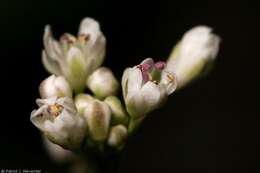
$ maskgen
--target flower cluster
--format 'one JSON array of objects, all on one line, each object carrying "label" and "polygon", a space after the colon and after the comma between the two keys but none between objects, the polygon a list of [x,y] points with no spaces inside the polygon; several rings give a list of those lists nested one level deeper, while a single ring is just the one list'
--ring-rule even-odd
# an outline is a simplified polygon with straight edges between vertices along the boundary
[{"label": "flower cluster", "polygon": [[[41,83],[39,88],[40,98],[35,101],[39,107],[31,113],[31,120],[34,125],[43,132],[45,141],[49,146],[57,144],[50,149],[60,147],[59,152],[66,149],[74,151],[85,150],[93,148],[103,152],[107,147],[119,150],[123,148],[128,137],[133,134],[140,124],[150,112],[162,106],[173,92],[185,86],[205,72],[213,62],[218,52],[220,38],[211,32],[211,28],[204,26],[199,26],[194,28],[187,32],[179,42],[168,59],[167,63],[160,61],[156,62],[151,58],[147,58],[138,65],[125,69],[121,79],[123,102],[118,97],[120,84],[110,69],[106,67],[99,67],[101,66],[105,56],[106,39],[100,29],[98,22],[90,18],[86,18],[81,21],[79,32],[77,37],[67,33],[61,36],[59,41],[55,40],[52,35],[50,26],[46,26],[44,36],[44,49],[42,55],[42,60],[44,67],[52,74]],[[91,93],[86,93],[84,88],[88,88]],[[65,150],[67,156],[69,151]]]}]

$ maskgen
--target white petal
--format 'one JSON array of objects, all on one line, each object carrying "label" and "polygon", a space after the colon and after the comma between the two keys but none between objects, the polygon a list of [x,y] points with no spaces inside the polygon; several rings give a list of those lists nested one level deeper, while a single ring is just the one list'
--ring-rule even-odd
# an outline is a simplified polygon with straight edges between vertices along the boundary
[{"label": "white petal", "polygon": [[83,49],[83,52],[86,60],[86,64],[88,64],[89,72],[90,73],[92,72],[98,67],[102,64],[105,56],[106,48],[106,39],[102,32],[100,31],[100,27],[98,22],[95,20],[91,18],[86,18],[84,19],[83,19],[80,25],[79,34],[84,34],[89,36],[89,38],[86,43]]},{"label": "white petal", "polygon": [[128,93],[127,88],[127,86],[129,74],[131,72],[131,68],[126,68],[123,73],[122,79],[121,82],[123,94],[124,99],[125,99],[126,93],[127,91]]},{"label": "white petal", "polygon": [[46,55],[50,57],[52,59],[59,62],[59,64],[62,60],[61,55],[62,57],[62,51],[61,51],[59,43],[53,38],[51,28],[49,25],[46,25],[45,27],[43,41],[44,39],[44,46],[46,51]]},{"label": "white petal", "polygon": [[142,64],[154,64],[154,62],[152,58],[147,58],[140,63]]},{"label": "white petal", "polygon": [[52,75],[50,76],[41,82],[40,86],[39,87],[39,91],[41,98],[48,98],[54,96],[55,96],[56,93],[54,83],[56,76],[54,75]]},{"label": "white petal", "polygon": [[65,162],[70,161],[76,158],[76,156],[69,150],[67,150],[58,145],[53,143],[47,138],[43,134],[43,140],[44,146],[46,150],[49,155],[54,161],[61,162]]},{"label": "white petal", "polygon": [[53,97],[52,97],[45,99],[36,99],[36,104],[40,107],[44,105],[51,105],[55,104],[55,103],[57,99],[57,97],[55,96]]},{"label": "white petal", "polygon": [[141,118],[145,116],[147,112],[147,108],[148,109],[146,104],[144,104],[144,99],[140,93],[140,92],[134,95],[128,96],[127,97],[126,101],[125,99],[126,104],[126,108],[128,113],[129,113],[132,118],[140,119]]},{"label": "white petal", "polygon": [[129,73],[127,87],[126,97],[132,97],[132,95],[135,95],[139,93],[142,86],[143,81],[142,77],[142,73],[140,69],[136,67],[134,67],[134,69],[133,67]]},{"label": "white petal", "polygon": [[41,107],[37,110],[33,110],[30,117],[31,122],[38,128],[42,131],[46,130],[45,129],[44,126],[44,122],[49,119],[49,117],[44,115],[44,111],[46,110],[46,106],[43,106]]},{"label": "white petal", "polygon": [[103,63],[105,57],[106,49],[106,40],[103,34],[101,32],[100,34],[97,38],[93,43],[92,45],[90,44],[88,44],[85,46],[84,53],[85,58],[88,60],[87,63],[89,68],[90,68],[89,72],[91,73],[92,72]]},{"label": "white petal", "polygon": [[61,73],[61,71],[60,66],[58,62],[52,59],[48,56],[47,56],[45,51],[43,49],[42,54],[42,62],[44,66],[49,73],[54,73],[52,74],[60,75]]},{"label": "white petal", "polygon": [[144,84],[142,88],[140,93],[142,96],[144,100],[144,101],[143,105],[140,106],[144,106],[147,107],[148,111],[156,109],[157,107],[160,103],[161,94],[160,91],[159,86],[154,83],[150,81],[148,81],[148,82]]},{"label": "white petal", "polygon": [[100,31],[100,27],[98,22],[92,18],[86,17],[88,18],[84,18],[81,22],[79,28],[79,35],[82,34],[88,35],[88,33],[91,37],[95,37],[92,39],[96,40],[97,39],[96,35],[97,36],[96,34]]}]

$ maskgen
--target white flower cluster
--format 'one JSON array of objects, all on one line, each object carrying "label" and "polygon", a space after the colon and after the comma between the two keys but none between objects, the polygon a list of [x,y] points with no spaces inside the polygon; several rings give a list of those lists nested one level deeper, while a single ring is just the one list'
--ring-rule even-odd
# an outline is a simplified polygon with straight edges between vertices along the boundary
[{"label": "white flower cluster", "polygon": [[[50,26],[46,26],[44,36],[44,49],[42,55],[42,61],[45,67],[52,75],[43,81],[40,85],[39,90],[41,98],[36,100],[39,108],[31,113],[31,120],[34,125],[43,132],[49,146],[51,145],[50,141],[57,145],[51,149],[61,146],[59,153],[62,148],[76,151],[88,148],[97,148],[104,151],[104,147],[110,147],[116,149],[122,149],[128,137],[137,128],[148,113],[161,106],[174,91],[185,86],[202,74],[214,60],[217,54],[220,40],[219,37],[211,33],[211,28],[204,26],[199,26],[188,31],[174,49],[173,53],[170,56],[167,63],[161,61],[155,62],[150,58],[143,60],[140,64],[125,70],[121,81],[124,102],[123,104],[117,96],[120,84],[110,69],[105,67],[100,67],[104,59],[106,50],[106,39],[100,29],[99,23],[93,19],[87,17],[81,21],[79,32],[77,37],[67,33],[62,36],[59,41],[54,39],[50,30]],[[86,87],[91,93],[84,93]]]}]

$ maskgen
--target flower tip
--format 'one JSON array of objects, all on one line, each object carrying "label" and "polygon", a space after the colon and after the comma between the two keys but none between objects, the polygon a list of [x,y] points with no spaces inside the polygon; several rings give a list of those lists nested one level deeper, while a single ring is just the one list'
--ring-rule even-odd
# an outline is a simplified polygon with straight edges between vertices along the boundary
[{"label": "flower tip", "polygon": [[46,37],[47,36],[51,36],[52,35],[51,26],[52,25],[47,24],[46,26],[45,24],[44,31],[44,36]]},{"label": "flower tip", "polygon": [[88,34],[93,32],[98,31],[100,30],[100,26],[98,22],[94,19],[89,17],[84,17],[86,18],[82,19],[81,24],[80,22],[79,33],[78,35],[84,34]]}]

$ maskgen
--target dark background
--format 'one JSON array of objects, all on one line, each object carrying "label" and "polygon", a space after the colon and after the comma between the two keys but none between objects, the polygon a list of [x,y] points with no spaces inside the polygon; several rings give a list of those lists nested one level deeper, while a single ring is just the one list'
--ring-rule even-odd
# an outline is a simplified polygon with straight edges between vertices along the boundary
[{"label": "dark background", "polygon": [[58,171],[45,153],[41,143],[40,133],[29,121],[31,111],[36,107],[35,100],[38,96],[38,85],[48,75],[41,63],[42,37],[44,25],[48,23],[52,25],[56,38],[64,32],[77,33],[78,25],[81,19],[86,16],[91,16],[99,21],[108,41],[105,65],[112,68],[119,79],[125,67],[137,64],[146,57],[152,57],[156,60],[166,60],[173,46],[181,37],[184,32],[195,25],[204,24],[213,27],[215,32],[222,37],[219,55],[214,69],[211,75],[176,93],[170,97],[167,103],[163,108],[152,113],[144,123],[138,134],[128,145],[120,163],[120,172],[155,172],[169,172],[184,173],[197,172],[204,173],[257,172],[257,164],[259,164],[259,123],[258,119],[259,113],[259,46],[260,16],[256,2],[239,0],[235,1],[172,1],[121,1],[117,2],[105,0],[64,1],[52,0],[39,1],[19,0],[1,0],[0,7],[1,34],[0,39],[1,86],[4,87],[1,91],[0,138],[0,168],[27,168],[47,169]]}]

